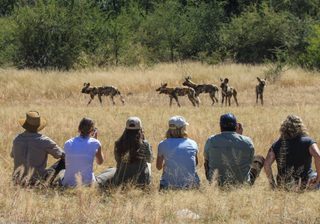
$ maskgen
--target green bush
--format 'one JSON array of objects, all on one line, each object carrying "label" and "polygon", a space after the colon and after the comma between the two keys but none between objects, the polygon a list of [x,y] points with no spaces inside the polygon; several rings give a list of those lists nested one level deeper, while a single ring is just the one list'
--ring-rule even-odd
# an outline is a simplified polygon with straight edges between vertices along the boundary
[{"label": "green bush", "polygon": [[15,13],[15,19],[17,26],[16,32],[17,42],[17,50],[15,59],[15,63],[18,67],[43,68],[71,69],[77,62],[80,54],[83,50],[94,51],[94,45],[97,41],[93,37],[92,32],[93,26],[89,19],[93,16],[89,14],[92,12],[90,4],[85,1],[76,1],[69,5],[65,6],[56,1],[40,1],[33,7],[23,7],[18,9]]},{"label": "green bush", "polygon": [[318,24],[313,26],[312,30],[307,38],[308,45],[306,48],[306,53],[302,54],[302,56],[300,58],[300,65],[307,68],[312,69],[320,69],[320,25]]},{"label": "green bush", "polygon": [[9,18],[0,18],[0,66],[3,66],[12,64],[12,63],[16,48],[15,41],[15,23]]},{"label": "green bush", "polygon": [[266,7],[263,12],[258,12],[255,8],[251,11],[246,12],[238,17],[233,18],[229,25],[228,23],[222,33],[222,38],[225,46],[235,61],[243,63],[261,63],[267,60],[276,60],[276,50],[287,50],[292,40],[297,35],[291,29],[295,26],[291,21],[290,15],[286,13],[276,13]]}]

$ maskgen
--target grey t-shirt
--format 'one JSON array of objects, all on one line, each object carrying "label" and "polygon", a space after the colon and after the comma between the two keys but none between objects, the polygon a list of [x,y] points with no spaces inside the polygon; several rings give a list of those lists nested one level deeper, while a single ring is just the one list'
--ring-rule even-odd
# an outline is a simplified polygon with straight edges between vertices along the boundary
[{"label": "grey t-shirt", "polygon": [[235,132],[225,132],[211,136],[207,141],[205,145],[204,156],[208,162],[209,170],[208,178],[211,182],[214,171],[217,170],[218,172],[218,181],[220,185],[229,184],[233,184],[242,183],[246,181],[248,177],[248,173],[250,169],[250,166],[253,160],[254,152],[254,148],[252,140],[248,137],[240,135]]},{"label": "grey t-shirt", "polygon": [[32,181],[37,179],[42,178],[46,175],[46,168],[47,164],[48,154],[50,154],[55,158],[62,158],[63,152],[59,146],[52,140],[48,137],[39,133],[33,133],[25,131],[17,136],[14,140],[12,149],[11,156],[14,160],[14,167],[13,178],[17,183],[26,182]]}]

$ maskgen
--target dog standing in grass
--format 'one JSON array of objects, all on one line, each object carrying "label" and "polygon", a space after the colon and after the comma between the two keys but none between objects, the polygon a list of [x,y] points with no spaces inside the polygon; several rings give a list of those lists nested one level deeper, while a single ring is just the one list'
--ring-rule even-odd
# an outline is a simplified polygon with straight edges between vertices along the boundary
[{"label": "dog standing in grass", "polygon": [[197,98],[201,93],[209,93],[209,95],[212,101],[212,105],[214,105],[215,102],[218,102],[218,100],[216,96],[215,97],[217,91],[219,91],[218,87],[212,84],[197,84],[191,81],[191,77],[189,76],[187,77],[186,77],[184,82],[183,83],[184,86],[187,86],[192,88],[196,91],[195,92]]},{"label": "dog standing in grass", "polygon": [[167,83],[165,83],[155,90],[159,92],[159,94],[167,94],[169,97],[170,101],[169,105],[171,106],[172,105],[172,101],[174,98],[176,102],[179,107],[181,106],[178,99],[178,96],[185,96],[187,95],[189,100],[190,100],[193,105],[194,106],[198,106],[199,108],[199,98],[197,97],[194,89],[188,87],[180,88],[182,87],[171,88],[167,87]]},{"label": "dog standing in grass", "polygon": [[87,105],[89,105],[96,95],[97,95],[101,105],[102,105],[102,101],[101,96],[110,96],[112,102],[114,106],[115,105],[114,96],[119,95],[121,100],[122,104],[126,104],[125,103],[124,99],[120,92],[116,87],[112,86],[102,86],[100,87],[90,86],[90,83],[84,83],[83,87],[81,91],[82,93],[91,95],[90,96],[90,99]]},{"label": "dog standing in grass", "polygon": [[256,86],[256,104],[258,104],[258,100],[260,97],[261,105],[263,105],[264,104],[263,99],[264,87],[265,89],[266,83],[266,79],[260,79],[258,76],[257,78],[258,82],[259,82]]},{"label": "dog standing in grass", "polygon": [[221,91],[222,89],[221,96],[222,94],[222,99],[221,104],[223,105],[225,99],[225,105],[227,105],[227,101],[230,107],[231,105],[231,101],[232,95],[235,101],[237,106],[238,106],[237,96],[237,92],[236,89],[230,86],[229,85],[229,80],[228,78],[222,79],[220,78],[221,83],[220,85]]}]

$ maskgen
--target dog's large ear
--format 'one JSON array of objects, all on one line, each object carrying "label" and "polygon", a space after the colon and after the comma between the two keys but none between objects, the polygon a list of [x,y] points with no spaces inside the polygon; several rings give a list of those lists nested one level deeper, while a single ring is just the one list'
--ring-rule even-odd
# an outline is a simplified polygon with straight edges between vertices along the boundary
[{"label": "dog's large ear", "polygon": [[166,87],[167,85],[167,83],[165,83],[164,82],[163,87]]},{"label": "dog's large ear", "polygon": [[258,76],[257,79],[260,83],[261,81],[261,80]]},{"label": "dog's large ear", "polygon": [[224,79],[220,78],[220,81],[223,82],[223,80]]}]

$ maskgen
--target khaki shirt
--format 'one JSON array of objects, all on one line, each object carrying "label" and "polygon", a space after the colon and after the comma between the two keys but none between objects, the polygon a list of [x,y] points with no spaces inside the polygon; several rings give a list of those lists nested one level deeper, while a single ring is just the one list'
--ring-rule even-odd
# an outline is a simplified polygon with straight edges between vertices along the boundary
[{"label": "khaki shirt", "polygon": [[62,158],[63,152],[59,146],[52,140],[48,137],[39,133],[33,133],[25,131],[17,136],[14,140],[12,149],[11,156],[14,160],[14,166],[13,179],[18,183],[24,182],[29,182],[29,180],[34,180],[43,178],[47,174],[46,169],[47,164],[48,154],[50,154],[55,158]]}]

